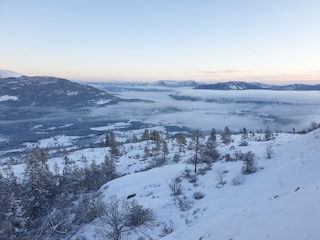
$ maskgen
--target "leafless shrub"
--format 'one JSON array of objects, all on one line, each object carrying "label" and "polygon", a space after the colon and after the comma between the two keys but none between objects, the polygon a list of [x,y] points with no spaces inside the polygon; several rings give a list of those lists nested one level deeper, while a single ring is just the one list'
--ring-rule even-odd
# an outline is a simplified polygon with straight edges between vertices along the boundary
[{"label": "leafless shrub", "polygon": [[161,225],[162,225],[161,232],[160,236],[161,238],[166,236],[170,234],[174,231],[173,222],[171,219],[168,223],[166,222],[162,222]]},{"label": "leafless shrub", "polygon": [[190,209],[191,209],[193,203],[194,202],[187,197],[185,196],[182,197],[176,197],[174,200],[176,206],[182,211],[186,211]]},{"label": "leafless shrub", "polygon": [[147,227],[152,227],[155,219],[155,216],[152,210],[148,208],[144,208],[143,206],[139,205],[137,201],[128,201],[125,199],[119,199],[115,196],[112,196],[107,203],[100,202],[100,205],[104,207],[101,209],[101,214],[99,218],[102,225],[100,228],[96,229],[96,233],[95,236],[100,239],[120,240],[122,235],[126,232],[133,231],[137,229],[142,226]]},{"label": "leafless shrub", "polygon": [[171,195],[174,196],[178,196],[182,194],[182,190],[183,190],[181,182],[181,179],[178,175],[177,177],[173,178],[169,184],[168,182],[168,185],[171,190]]},{"label": "leafless shrub", "polygon": [[215,168],[215,172],[217,177],[218,182],[218,186],[220,186],[220,187],[226,184],[225,177],[225,175],[227,172],[224,168],[220,166],[221,167]]}]

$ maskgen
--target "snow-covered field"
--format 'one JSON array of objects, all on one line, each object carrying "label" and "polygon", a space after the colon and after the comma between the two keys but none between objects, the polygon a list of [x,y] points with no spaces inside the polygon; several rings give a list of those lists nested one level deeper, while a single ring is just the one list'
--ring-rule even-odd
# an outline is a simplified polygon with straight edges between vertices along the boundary
[{"label": "snow-covered field", "polygon": [[[319,239],[320,233],[318,225],[320,210],[320,179],[319,175],[320,163],[320,129],[303,136],[281,134],[271,143],[274,147],[274,156],[270,159],[266,159],[265,154],[266,142],[250,142],[246,148],[237,146],[236,141],[238,136],[234,136],[235,141],[234,145],[236,149],[251,150],[256,153],[258,165],[261,169],[256,173],[245,176],[240,185],[234,185],[233,180],[241,175],[242,162],[228,162],[220,161],[214,164],[213,168],[204,175],[198,175],[198,180],[196,184],[191,183],[186,179],[182,179],[183,194],[190,203],[190,209],[181,212],[175,201],[175,197],[171,196],[168,184],[172,178],[181,175],[187,168],[192,169],[192,165],[184,163],[171,164],[144,172],[130,174],[112,181],[103,186],[100,190],[102,194],[106,199],[111,196],[126,197],[131,194],[136,194],[136,200],[143,205],[154,210],[159,222],[173,223],[173,232],[162,239],[235,239],[239,240],[256,239],[286,239],[297,240],[306,239],[315,240]],[[83,227],[73,239],[80,235],[92,240],[97,226],[93,223]],[[226,184],[218,187],[217,172],[222,169],[226,172],[225,177]],[[153,239],[159,239],[161,225],[145,233]],[[126,157],[118,163],[123,172],[131,163]],[[193,197],[194,192],[200,192],[204,194],[204,198],[196,201]],[[126,239],[137,239],[137,236],[132,233]],[[229,147],[218,148],[222,151],[228,151]]]},{"label": "snow-covered field", "polygon": [[[124,235],[124,239],[200,239],[231,239],[236,240],[259,239],[284,239],[297,240],[304,239],[315,240],[319,239],[320,233],[318,226],[320,210],[320,128],[305,135],[280,133],[275,135],[275,139],[268,141],[259,141],[249,140],[249,146],[239,146],[241,135],[232,135],[232,144],[226,145],[219,140],[217,149],[222,156],[228,153],[233,156],[236,151],[246,152],[251,151],[255,153],[258,171],[248,175],[242,175],[241,170],[243,165],[243,161],[236,161],[226,162],[224,158],[213,164],[212,169],[207,170],[204,174],[197,174],[197,180],[191,182],[186,173],[193,175],[193,164],[188,161],[194,154],[193,150],[187,150],[182,154],[179,163],[173,162],[173,155],[179,151],[174,139],[168,139],[168,146],[169,152],[166,164],[146,171],[141,171],[153,162],[152,158],[141,159],[145,146],[151,147],[152,143],[148,142],[126,143],[122,144],[121,151],[126,153],[117,162],[117,172],[123,176],[107,183],[100,188],[99,192],[105,201],[115,195],[119,198],[125,198],[131,194],[135,194],[135,198],[140,204],[153,210],[157,216],[155,226],[151,229],[143,229],[139,232],[130,232]],[[109,152],[108,146],[98,148],[88,148],[69,152],[66,156],[80,167],[85,167],[94,161],[99,164]],[[98,218],[89,224],[83,225],[71,239],[96,239],[96,230],[100,227]],[[179,197],[186,205],[185,209],[180,208],[177,196],[172,196],[169,184],[176,176],[181,177],[182,193]],[[38,142],[41,147],[49,147],[57,141],[64,146],[70,145],[73,139],[64,136],[60,136]],[[53,169],[56,162],[61,170],[63,166],[63,157],[58,157],[49,158],[49,166]],[[24,164],[12,166],[17,175],[22,177]],[[273,150],[272,159],[266,159],[266,145],[271,145]],[[174,227],[172,232],[164,237],[163,230],[165,225]],[[123,133],[115,131],[118,141],[123,143],[124,139]],[[142,130],[127,133],[126,137],[142,134]],[[218,175],[222,174],[225,184],[219,184]],[[203,198],[195,200],[195,193],[201,193]],[[164,133],[164,128],[154,128],[160,131]],[[205,164],[200,164],[199,169],[205,168]]]}]

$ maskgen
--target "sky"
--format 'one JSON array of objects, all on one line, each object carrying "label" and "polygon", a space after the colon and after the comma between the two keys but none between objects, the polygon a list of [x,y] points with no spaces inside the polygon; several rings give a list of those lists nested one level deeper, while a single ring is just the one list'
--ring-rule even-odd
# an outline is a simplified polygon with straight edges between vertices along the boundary
[{"label": "sky", "polygon": [[73,80],[98,81],[154,81],[162,79],[179,80],[193,80],[205,82],[234,81],[265,82],[309,82],[320,83],[320,13],[320,0],[152,0],[56,0],[52,1],[36,0],[0,0],[0,68],[31,76],[40,75],[61,77]]}]

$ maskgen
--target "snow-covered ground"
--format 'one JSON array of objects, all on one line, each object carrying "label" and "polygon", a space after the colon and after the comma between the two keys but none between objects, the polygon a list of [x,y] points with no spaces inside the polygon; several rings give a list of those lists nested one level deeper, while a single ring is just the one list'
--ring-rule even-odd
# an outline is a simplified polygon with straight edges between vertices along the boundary
[{"label": "snow-covered ground", "polygon": [[[144,206],[152,209],[156,214],[158,223],[152,230],[144,229],[144,235],[154,239],[160,239],[161,231],[165,223],[173,222],[173,232],[161,239],[231,239],[236,240],[259,239],[288,239],[295,240],[306,239],[315,240],[319,239],[320,233],[318,226],[320,210],[320,177],[319,173],[320,165],[320,129],[305,135],[280,134],[273,140],[266,142],[249,141],[249,145],[245,147],[239,147],[240,135],[233,135],[234,142],[226,146],[220,143],[218,150],[222,155],[227,152],[231,153],[237,150],[244,152],[251,150],[255,153],[259,171],[253,174],[241,176],[242,161],[231,162],[219,161],[213,165],[213,169],[208,171],[203,175],[199,174],[197,183],[190,183],[187,178],[181,177],[183,190],[181,198],[185,199],[189,205],[189,209],[182,211],[178,206],[176,197],[172,196],[168,185],[172,179],[178,176],[182,176],[186,169],[190,169],[192,174],[193,165],[185,161],[192,155],[192,151],[187,151],[179,163],[168,162],[168,165],[141,172],[136,171],[147,165],[151,159],[143,161],[134,158],[138,154],[143,154],[143,149],[148,143],[125,144],[123,147],[127,153],[117,162],[118,172],[126,175],[112,181],[101,187],[100,192],[105,200],[114,195],[120,198],[125,198],[131,194],[136,194],[135,199]],[[81,156],[85,156],[88,162],[94,160],[100,163],[108,152],[108,148],[96,148],[79,150],[69,154],[68,157],[80,163]],[[95,239],[95,230],[99,227],[95,221],[82,227],[72,239],[82,236],[88,239]],[[266,159],[266,144],[272,144],[274,153],[272,159]],[[225,185],[218,185],[217,173],[224,171]],[[141,234],[132,232],[123,239],[137,239]],[[177,148],[170,142],[170,159]],[[193,197],[196,192],[202,193],[204,198],[197,200]],[[50,163],[61,161],[59,158],[53,158]],[[236,180],[240,181],[239,185],[235,184]]]},{"label": "snow-covered ground", "polygon": [[[152,170],[146,173],[141,173],[127,176],[107,184],[109,187],[101,187],[105,196],[116,195],[125,196],[131,193],[137,193],[138,201],[153,209],[163,221],[173,220],[175,231],[163,239],[289,239],[319,239],[320,232],[317,224],[320,212],[320,180],[318,172],[320,168],[320,130],[298,138],[289,143],[285,143],[275,140],[275,157],[268,161],[260,154],[258,164],[264,169],[252,175],[248,175],[244,183],[239,186],[234,186],[231,180],[240,173],[241,163],[218,163],[215,167],[222,167],[227,170],[226,179],[227,183],[221,188],[216,188],[217,181],[215,171],[210,171],[204,176],[199,176],[198,186],[191,185],[184,181],[184,190],[187,197],[192,200],[192,194],[197,191],[204,193],[205,197],[200,200],[195,200],[191,209],[186,212],[181,212],[174,204],[167,183],[172,178],[184,171],[185,165],[174,165]],[[261,152],[258,145],[249,147],[255,152]]]}]

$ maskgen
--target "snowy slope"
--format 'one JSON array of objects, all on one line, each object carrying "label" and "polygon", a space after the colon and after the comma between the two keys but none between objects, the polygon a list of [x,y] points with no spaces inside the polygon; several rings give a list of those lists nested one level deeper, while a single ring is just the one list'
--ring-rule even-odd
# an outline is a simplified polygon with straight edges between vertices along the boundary
[{"label": "snowy slope", "polygon": [[[249,146],[239,147],[240,135],[232,135],[234,141],[229,145],[219,144],[218,149],[221,155],[238,150],[243,152],[252,151],[256,154],[257,165],[259,169],[256,173],[243,176],[241,185],[236,185],[232,182],[241,175],[242,161],[225,162],[224,160],[214,164],[213,169],[197,176],[198,180],[194,182],[183,176],[188,168],[193,176],[193,165],[187,162],[194,152],[187,150],[178,164],[169,160],[168,165],[151,169],[147,171],[137,172],[152,162],[152,158],[144,160],[134,157],[138,155],[142,156],[144,147],[150,145],[147,141],[134,144],[130,143],[121,146],[126,153],[117,162],[117,168],[119,175],[127,174],[103,185],[99,191],[103,200],[107,201],[110,197],[115,195],[119,198],[125,198],[131,194],[136,194],[135,199],[144,206],[150,208],[156,213],[157,222],[153,229],[142,229],[143,233],[139,232],[132,232],[128,235],[124,235],[124,239],[136,239],[148,236],[152,239],[219,239],[234,240],[263,239],[282,239],[298,240],[303,239],[318,240],[320,233],[318,226],[320,210],[320,129],[304,135],[279,133],[273,141],[249,141]],[[99,164],[110,149],[106,148],[89,148],[68,153],[68,158],[80,166],[91,163],[94,159]],[[82,226],[79,230],[71,239],[95,239],[95,230],[100,227],[98,218],[90,224]],[[183,211],[180,207],[178,198],[172,195],[168,184],[177,176],[181,177],[182,195],[177,196],[188,205]],[[67,145],[73,138],[56,137],[56,142],[51,138],[38,143],[43,147],[58,143]],[[163,225],[173,223],[173,232],[161,238]],[[169,152],[168,159],[172,159],[173,154],[177,152],[177,147],[171,139],[168,143]],[[265,152],[267,143],[273,146],[274,154],[271,159],[266,159]],[[225,186],[218,185],[217,174],[221,170],[225,171]],[[50,168],[56,161],[62,170],[64,158],[56,157],[49,160]],[[25,166],[19,164],[12,167],[20,177]],[[197,201],[194,197],[195,192],[200,192],[205,196]],[[122,138],[119,133],[118,142]],[[85,164],[83,156],[87,159]]]},{"label": "snowy slope", "polygon": [[14,78],[18,78],[22,76],[22,75],[11,71],[5,70],[1,70],[0,68],[0,79],[3,78],[9,78],[13,77]]},{"label": "snowy slope", "polygon": [[[224,208],[221,213],[221,209],[210,212],[200,221],[191,227],[184,227],[164,239],[199,239],[202,235],[203,239],[235,239],[239,240],[256,239],[315,239],[319,239],[320,232],[318,225],[320,210],[320,179],[319,175],[320,163],[320,131],[318,130],[300,138],[288,144],[276,147],[276,156],[266,164],[265,169],[251,176],[248,176],[247,182],[242,186],[240,191],[229,189],[222,192],[223,196],[212,196],[213,206],[220,197],[220,204]],[[236,205],[234,211],[230,209],[230,205]],[[247,207],[241,204],[247,202]]]},{"label": "snowy slope", "polygon": [[[265,146],[271,142],[250,142],[248,147],[242,147],[236,146],[240,136],[233,136],[235,142],[231,145],[244,152],[250,150],[256,153],[256,159],[260,170],[253,174],[245,176],[241,185],[234,185],[232,180],[240,175],[242,165],[242,161],[230,162],[220,161],[213,166],[213,170],[209,171],[204,175],[198,175],[198,180],[195,185],[182,176],[183,193],[180,199],[186,199],[190,205],[188,210],[181,211],[178,206],[177,198],[170,195],[168,184],[172,178],[183,175],[186,168],[192,169],[192,165],[182,162],[152,169],[148,171],[127,175],[109,182],[99,190],[106,201],[112,194],[124,198],[130,194],[136,194],[136,200],[142,205],[153,209],[157,216],[158,224],[152,231],[145,229],[145,234],[153,239],[160,239],[162,225],[172,220],[174,231],[161,239],[230,239],[237,240],[260,239],[288,239],[292,240],[305,239],[315,240],[319,239],[320,232],[318,225],[320,210],[320,177],[319,173],[320,165],[320,129],[305,135],[279,135],[272,143],[275,156],[271,159],[265,159]],[[74,237],[85,236],[89,239],[94,239],[95,223],[83,227]],[[224,186],[217,187],[217,172],[220,168],[226,171]],[[198,200],[193,199],[194,192],[202,192],[205,198]],[[140,235],[132,232],[126,239],[137,239]],[[231,146],[220,146],[220,151],[228,151]],[[123,167],[126,162],[122,162]]]}]

